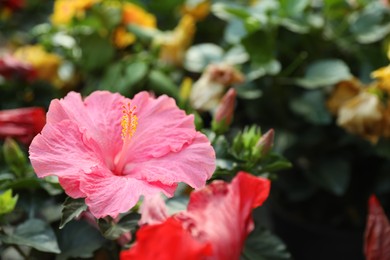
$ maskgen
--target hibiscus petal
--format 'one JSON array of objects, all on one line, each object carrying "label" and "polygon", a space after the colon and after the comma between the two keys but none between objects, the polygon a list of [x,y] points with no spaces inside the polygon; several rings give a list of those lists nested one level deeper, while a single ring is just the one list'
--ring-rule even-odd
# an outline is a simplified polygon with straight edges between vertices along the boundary
[{"label": "hibiscus petal", "polygon": [[184,146],[180,152],[172,152],[162,157],[156,158],[152,158],[146,161],[140,162],[129,163],[125,170],[126,174],[135,178],[147,181],[159,181],[167,185],[171,185],[180,182],[184,182],[195,188],[203,187],[207,179],[209,179],[215,170],[215,153],[208,139],[203,134],[197,133],[195,138],[191,144]]},{"label": "hibiscus petal", "polygon": [[157,224],[164,222],[168,217],[168,213],[164,200],[160,194],[156,194],[156,195],[149,197],[145,197],[140,209],[141,217],[140,222],[139,220],[139,225],[143,225],[148,224],[150,225]]},{"label": "hibiscus petal", "polygon": [[367,260],[381,260],[390,259],[390,224],[377,198],[374,195],[369,198],[369,213],[365,233],[365,254]]},{"label": "hibiscus petal", "polygon": [[169,218],[167,221],[161,224],[141,227],[136,236],[136,243],[133,247],[126,251],[122,251],[120,255],[120,260],[128,260],[132,259],[147,260],[153,260],[157,259],[162,260],[180,260],[184,259],[189,260],[197,260],[208,259],[207,257],[211,255],[212,251],[211,247],[209,243],[203,243],[196,240],[182,227],[180,222],[173,218]]},{"label": "hibiscus petal", "polygon": [[79,93],[71,92],[63,99],[59,100],[53,100],[50,105],[47,115],[47,123],[57,123],[68,119],[77,123],[81,129],[85,128],[90,136],[99,145],[101,152],[104,156],[108,164],[112,167],[114,157],[120,150],[122,146],[121,133],[121,129],[122,105],[126,103],[129,100],[118,94],[114,94],[107,91],[95,91],[83,101],[81,96]]},{"label": "hibiscus petal", "polygon": [[80,197],[83,193],[78,189],[80,178],[84,172],[91,172],[91,168],[101,164],[102,160],[96,150],[99,149],[93,140],[89,140],[84,131],[81,131],[76,123],[68,120],[64,120],[56,124],[47,124],[39,135],[34,138],[29,149],[30,159],[33,167],[38,177],[43,177],[51,175],[58,176],[66,192],[68,187],[72,187],[68,194],[73,197]]},{"label": "hibiscus petal", "polygon": [[163,95],[156,99],[151,97],[147,92],[141,92],[132,99],[131,104],[136,106],[136,114],[138,118],[138,125],[135,133],[133,137],[133,141],[129,147],[129,161],[146,161],[151,158],[163,156],[171,152],[179,152],[186,144],[190,144],[196,135],[193,116],[187,116],[184,111],[179,109],[173,99]]},{"label": "hibiscus petal", "polygon": [[81,190],[86,194],[86,199],[85,201],[93,215],[97,218],[108,216],[115,218],[121,213],[129,211],[138,201],[141,195],[146,196],[152,196],[162,191],[168,196],[172,196],[177,185],[164,185],[158,182],[147,182],[124,176],[119,176],[113,175],[107,168],[95,168],[92,173],[84,175],[80,185]]},{"label": "hibiscus petal", "polygon": [[239,259],[243,245],[247,236],[253,228],[252,211],[255,207],[260,206],[268,196],[270,189],[270,181],[264,178],[260,178],[241,171],[233,180],[231,184],[220,181],[215,181],[201,190],[192,193],[190,199],[187,212],[179,213],[177,216],[187,228],[191,231],[192,235],[203,241],[207,241],[211,242],[216,259]]}]

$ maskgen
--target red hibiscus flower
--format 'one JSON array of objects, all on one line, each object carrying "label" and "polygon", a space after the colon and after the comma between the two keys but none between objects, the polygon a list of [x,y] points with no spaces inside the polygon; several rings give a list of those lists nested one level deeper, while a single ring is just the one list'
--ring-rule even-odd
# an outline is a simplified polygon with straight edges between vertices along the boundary
[{"label": "red hibiscus flower", "polygon": [[43,108],[37,107],[32,107],[30,108],[21,108],[5,110],[0,110],[0,138],[12,137],[17,139],[21,142],[27,145],[30,144],[35,135],[37,135],[42,129],[45,124],[45,112]]},{"label": "red hibiscus flower", "polygon": [[[257,177],[241,171],[230,184],[222,181],[215,181],[206,187],[191,194],[187,210],[171,216],[161,223],[142,226],[137,233],[135,246],[121,253],[121,260],[134,259],[159,259],[163,260],[196,259],[213,259],[217,260],[239,259],[245,240],[254,227],[252,216],[252,210],[262,204],[268,196],[270,188],[270,181],[266,179]],[[156,223],[155,215],[160,220],[165,215],[159,208],[157,215],[154,207],[156,203],[154,202],[142,210],[142,214],[153,218],[148,221],[143,218],[141,222]]]}]

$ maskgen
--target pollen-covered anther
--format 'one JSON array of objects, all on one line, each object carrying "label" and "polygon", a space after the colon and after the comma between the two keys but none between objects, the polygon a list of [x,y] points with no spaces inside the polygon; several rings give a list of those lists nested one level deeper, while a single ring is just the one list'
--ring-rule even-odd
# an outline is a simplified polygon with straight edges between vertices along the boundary
[{"label": "pollen-covered anther", "polygon": [[125,141],[133,136],[136,130],[138,122],[138,118],[136,114],[135,115],[136,110],[136,106],[131,106],[130,102],[125,105],[122,106],[123,110],[122,111],[123,115],[121,121],[122,131],[121,136],[123,141]]}]

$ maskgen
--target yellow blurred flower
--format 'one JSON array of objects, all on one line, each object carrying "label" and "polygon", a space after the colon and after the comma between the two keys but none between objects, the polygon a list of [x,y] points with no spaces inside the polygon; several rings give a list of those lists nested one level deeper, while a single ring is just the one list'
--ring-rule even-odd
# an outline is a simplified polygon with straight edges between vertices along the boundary
[{"label": "yellow blurred flower", "polygon": [[203,0],[197,1],[191,0],[187,0],[185,4],[183,5],[181,9],[181,13],[184,15],[189,15],[191,16],[197,21],[203,20],[210,12],[211,1],[209,0]]},{"label": "yellow blurred flower", "polygon": [[124,3],[122,7],[123,9],[123,14],[122,21],[124,25],[133,24],[144,27],[151,28],[155,28],[156,26],[156,19],[154,15],[150,13],[147,12],[139,6],[136,5],[131,3]]},{"label": "yellow blurred flower", "polygon": [[332,114],[336,115],[338,112],[340,108],[344,103],[357,95],[361,90],[363,86],[362,85],[357,79],[353,79],[351,80],[347,80],[339,82],[335,87],[329,97],[326,103],[328,109]]},{"label": "yellow blurred flower", "polygon": [[337,124],[350,133],[358,135],[375,144],[381,137],[390,138],[390,65],[379,69],[375,71],[370,75],[377,80],[364,87],[356,78],[349,81],[343,81],[337,84],[331,94],[327,101],[327,106],[330,112],[337,116]]},{"label": "yellow blurred flower", "polygon": [[383,119],[383,115],[384,107],[377,95],[370,93],[365,91],[353,98],[348,101],[341,107],[339,111],[337,120],[337,124],[347,130],[348,132],[359,135],[373,143],[377,142],[380,136],[382,136]]},{"label": "yellow blurred flower", "polygon": [[147,12],[139,6],[131,3],[124,3],[119,7],[122,8],[122,23],[116,30],[114,34],[114,39],[115,45],[119,48],[124,48],[134,43],[136,39],[135,35],[131,33],[126,30],[126,26],[131,24],[146,28],[156,28],[156,19],[154,15]]},{"label": "yellow blurred flower", "polygon": [[185,77],[182,82],[180,88],[179,96],[183,102],[187,102],[187,101],[189,98],[191,91],[193,82],[191,78],[189,77]]},{"label": "yellow blurred flower", "polygon": [[26,63],[31,65],[37,72],[37,78],[51,83],[56,86],[61,85],[61,81],[59,77],[58,72],[60,66],[63,60],[58,55],[46,52],[42,46],[38,45],[31,45],[27,46],[21,47],[16,50],[13,55],[15,58],[20,60]]},{"label": "yellow blurred flower", "polygon": [[122,26],[120,26],[115,30],[114,35],[114,39],[115,45],[119,48],[124,48],[130,45],[135,42],[136,38],[134,34],[127,32],[125,28]]},{"label": "yellow blurred flower", "polygon": [[101,1],[102,0],[56,0],[54,4],[54,10],[51,19],[52,24],[57,25],[65,25],[69,23],[71,21],[73,17],[80,17],[84,16],[85,12],[85,10],[89,8],[94,4]]},{"label": "yellow blurred flower", "polygon": [[183,62],[186,50],[189,48],[193,40],[196,29],[194,18],[189,15],[184,15],[181,19],[177,27],[173,31],[165,33],[159,36],[156,40],[156,44],[160,46],[160,59],[165,63],[177,66],[181,66]]},{"label": "yellow blurred flower", "polygon": [[390,65],[388,65],[388,66],[380,68],[381,69],[376,70],[371,73],[371,76],[377,80],[376,85],[377,83],[378,88],[382,90],[390,93]]}]

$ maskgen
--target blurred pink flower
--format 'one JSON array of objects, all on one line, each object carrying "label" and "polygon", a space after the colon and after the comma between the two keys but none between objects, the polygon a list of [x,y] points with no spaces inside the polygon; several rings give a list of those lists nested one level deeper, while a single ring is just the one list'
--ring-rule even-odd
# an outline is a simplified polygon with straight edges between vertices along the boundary
[{"label": "blurred pink flower", "polygon": [[45,109],[38,107],[32,107],[28,108],[20,108],[14,109],[0,110],[0,138],[12,137],[16,139],[25,144],[29,145],[34,137],[41,131],[45,124]]},{"label": "blurred pink flower", "polygon": [[[215,181],[206,187],[191,194],[187,210],[174,215],[161,222],[162,214],[158,214],[156,219],[152,217],[156,214],[148,214],[149,220],[143,217],[142,222],[156,223],[142,226],[136,235],[136,244],[131,248],[121,253],[120,260],[135,259],[158,259],[162,260],[197,259],[216,259],[220,260],[239,259],[246,238],[254,227],[252,216],[252,210],[261,205],[269,195],[270,187],[270,181],[264,178],[260,178],[241,171],[230,184],[222,181]],[[156,200],[148,206],[150,211],[155,211]],[[148,209],[143,207],[142,214],[147,214]]]},{"label": "blurred pink flower", "polygon": [[178,182],[184,182],[195,188],[203,187],[207,179],[210,178],[215,168],[215,153],[207,138],[195,130],[193,115],[188,116],[177,107],[174,100],[164,95],[156,99],[145,92],[141,92],[131,99],[104,91],[95,91],[83,101],[79,93],[70,92],[64,99],[51,101],[47,117],[47,123],[43,130],[33,141],[30,147],[30,160],[38,176],[43,177],[50,175],[58,175],[60,183],[68,195],[74,198],[86,197],[85,201],[93,215],[97,218],[108,216],[115,217],[120,213],[127,211],[135,205],[141,195],[148,197],[160,192],[172,197]]},{"label": "blurred pink flower", "polygon": [[7,79],[14,78],[19,78],[25,80],[30,81],[34,80],[37,76],[37,72],[36,71],[30,64],[26,63],[23,62],[9,54],[6,54],[2,57],[0,57],[0,75]]}]

